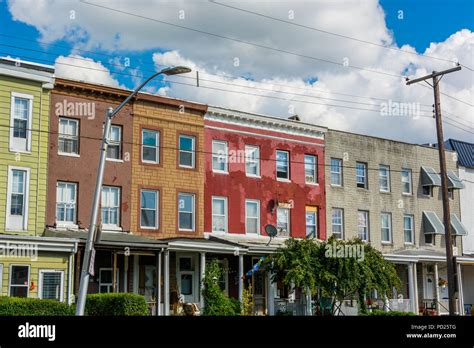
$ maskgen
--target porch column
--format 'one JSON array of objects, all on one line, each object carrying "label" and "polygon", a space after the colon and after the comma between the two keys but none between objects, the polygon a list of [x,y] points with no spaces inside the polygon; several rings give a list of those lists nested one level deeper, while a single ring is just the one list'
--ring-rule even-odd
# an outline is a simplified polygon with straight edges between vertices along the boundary
[{"label": "porch column", "polygon": [[200,297],[199,295],[200,301],[200,310],[202,314],[202,312],[204,308],[204,297],[203,295],[204,285],[203,281],[205,276],[206,256],[206,254],[205,252],[201,252],[200,255]]},{"label": "porch column", "polygon": [[128,277],[129,259],[129,255],[128,257],[125,253],[124,256],[124,268],[123,285],[124,291],[125,293],[128,292]]},{"label": "porch column", "polygon": [[238,287],[238,295],[239,301],[241,301],[242,303],[243,297],[244,279],[243,280],[244,272],[244,268],[243,255],[239,255],[238,258],[238,264],[239,262],[238,269],[238,274],[239,278]]},{"label": "porch column", "polygon": [[274,288],[271,279],[271,274],[270,272],[266,272],[267,284],[266,289],[267,287],[267,314],[271,316],[275,315],[274,310]]},{"label": "porch column", "polygon": [[418,287],[417,268],[417,264],[415,261],[413,264],[414,282],[415,303],[415,314],[418,314],[419,312],[419,296]]},{"label": "porch column", "polygon": [[439,316],[440,314],[440,305],[439,300],[440,302],[439,288],[439,284],[438,280],[439,278],[438,267],[438,263],[435,263],[434,266],[435,287],[436,306],[436,310]]},{"label": "porch column", "polygon": [[170,294],[169,273],[169,250],[164,251],[164,315],[168,316],[169,314],[170,298]]},{"label": "porch column", "polygon": [[161,255],[162,251],[160,250],[157,254],[157,261],[156,259],[157,265],[156,264],[157,269],[156,273],[157,275],[157,280],[156,307],[156,314],[157,316],[161,315]]},{"label": "porch column", "polygon": [[416,308],[415,294],[414,281],[414,271],[413,262],[409,262],[408,267],[408,289],[412,312],[416,314],[417,313]]},{"label": "porch column", "polygon": [[457,263],[457,271],[458,291],[458,295],[459,301],[458,299],[459,311],[459,315],[464,315],[464,307],[463,290],[462,281],[461,268],[461,264],[459,263]]},{"label": "porch column", "polygon": [[116,251],[113,251],[113,291],[114,293],[118,292],[117,274],[117,255]]},{"label": "porch column", "polygon": [[139,255],[134,255],[133,258],[133,293],[138,294],[139,290]]}]

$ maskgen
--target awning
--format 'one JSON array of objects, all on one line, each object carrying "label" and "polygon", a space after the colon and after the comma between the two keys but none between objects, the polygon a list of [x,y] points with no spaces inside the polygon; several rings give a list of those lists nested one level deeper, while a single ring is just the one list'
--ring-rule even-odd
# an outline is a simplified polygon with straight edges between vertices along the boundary
[{"label": "awning", "polygon": [[422,166],[421,177],[422,186],[441,186],[441,178],[439,174],[431,167],[426,167]]},{"label": "awning", "polygon": [[423,211],[423,233],[426,234],[444,234],[444,225],[436,214],[435,212],[427,211]]},{"label": "awning", "polygon": [[463,225],[459,219],[456,214],[452,213],[451,215],[450,213],[451,219],[451,226],[455,235],[468,235],[467,230]]},{"label": "awning", "polygon": [[452,170],[448,170],[447,174],[448,178],[448,186],[449,188],[458,189],[463,189],[465,186],[463,182],[457,176]]}]

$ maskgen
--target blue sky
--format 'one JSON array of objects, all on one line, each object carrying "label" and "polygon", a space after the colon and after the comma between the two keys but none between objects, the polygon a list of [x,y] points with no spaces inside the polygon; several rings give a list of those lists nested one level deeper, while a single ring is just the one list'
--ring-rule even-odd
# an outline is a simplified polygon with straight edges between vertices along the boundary
[{"label": "blue sky", "polygon": [[[65,77],[132,88],[140,82],[140,76],[151,74],[158,66],[187,65],[200,72],[201,79],[218,80],[208,86],[235,90],[206,89],[204,80],[197,89],[188,75],[163,82],[161,78],[149,85],[148,92],[249,111],[284,117],[290,112],[299,114],[304,121],[339,129],[416,142],[433,142],[433,126],[429,117],[419,121],[381,118],[363,109],[379,107],[384,100],[404,100],[432,105],[432,92],[421,86],[407,88],[401,79],[354,70],[235,43],[100,9],[75,1],[17,0],[0,0],[0,55],[8,55],[45,64],[56,64],[57,73]],[[333,61],[337,63],[348,60],[350,65],[397,74],[407,71],[415,75],[448,68],[452,58],[460,58],[462,64],[473,67],[472,47],[474,43],[474,0],[379,0],[384,13],[379,12],[376,0],[320,2],[276,1],[266,2],[219,0],[237,6],[284,19],[288,10],[296,12],[295,22],[372,42],[385,42],[392,35],[398,48],[405,45],[423,55],[431,43],[437,43],[428,54],[448,60],[442,61],[379,48],[257,17],[212,4],[204,0],[177,2],[143,0],[147,6],[137,6],[135,1],[88,0],[139,14],[227,36]],[[473,104],[473,72],[465,69],[460,74],[444,79],[442,88],[445,93],[468,102],[464,103],[443,97],[442,101],[454,124],[447,124],[446,135],[473,142],[474,123],[472,106],[466,104]],[[299,95],[312,86],[326,93],[306,98]],[[268,92],[260,90],[261,97],[257,95],[253,82],[264,85]],[[176,15],[181,9],[186,12],[186,21],[180,21]],[[281,90],[283,85],[284,100],[268,98],[283,96],[270,91]],[[75,9],[77,17],[72,21],[68,18],[70,9]],[[49,44],[40,44],[41,32]],[[122,66],[126,58],[131,62],[129,67]],[[79,59],[67,57],[72,54],[80,55]],[[425,107],[425,114],[431,114],[430,107]],[[12,15],[20,20],[14,21]]]}]

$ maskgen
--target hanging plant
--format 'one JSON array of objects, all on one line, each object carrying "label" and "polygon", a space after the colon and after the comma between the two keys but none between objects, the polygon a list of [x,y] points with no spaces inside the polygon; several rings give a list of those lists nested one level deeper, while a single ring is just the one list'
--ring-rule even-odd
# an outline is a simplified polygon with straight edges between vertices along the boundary
[{"label": "hanging plant", "polygon": [[447,280],[443,279],[444,278],[439,278],[438,283],[439,286],[444,288],[444,286],[445,288],[448,284]]}]

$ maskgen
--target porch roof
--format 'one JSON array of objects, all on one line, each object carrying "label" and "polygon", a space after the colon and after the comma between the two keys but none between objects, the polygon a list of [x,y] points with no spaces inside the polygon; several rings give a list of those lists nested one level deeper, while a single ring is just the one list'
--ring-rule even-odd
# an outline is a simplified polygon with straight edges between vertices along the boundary
[{"label": "porch roof", "polygon": [[163,239],[165,240],[168,246],[168,250],[173,251],[192,251],[199,252],[222,253],[232,254],[237,255],[247,253],[247,248],[243,247],[236,243],[232,243],[227,241],[213,240],[205,238],[191,238],[180,237],[176,238]]},{"label": "porch roof", "polygon": [[74,238],[59,238],[55,236],[34,236],[16,235],[12,235],[0,234],[0,246],[4,248],[9,248],[11,249],[20,248],[23,246],[28,246],[37,248],[38,251],[53,251],[60,252],[75,253],[77,249],[78,239]]},{"label": "porch roof", "polygon": [[429,167],[422,166],[421,176],[422,186],[441,186],[441,178],[440,176],[433,168]]},{"label": "porch roof", "polygon": [[224,234],[222,235],[210,235],[209,239],[213,240],[220,241],[230,242],[240,246],[247,249],[250,254],[263,254],[275,252],[279,248],[283,246],[285,241],[288,238],[282,238],[276,237],[271,239],[265,236],[252,236],[237,234]]},{"label": "porch roof", "polygon": [[[125,232],[110,232],[102,231],[100,242],[95,244],[98,248],[99,246],[108,248],[121,247],[119,248],[127,247],[139,249],[156,250],[166,249],[167,243],[160,240],[155,240]],[[73,238],[78,240],[80,244],[84,244],[87,240],[88,234],[88,230],[68,230],[52,229],[50,228],[45,231],[46,236],[65,238]]]},{"label": "porch roof", "polygon": [[[432,250],[419,248],[420,249],[408,249],[395,251],[391,253],[383,254],[383,255],[387,260],[397,262],[427,262],[431,261],[432,262],[437,261],[442,262],[446,262],[446,254],[441,251]],[[463,256],[456,256],[457,263],[468,264],[474,264],[474,256],[463,255]]]}]

